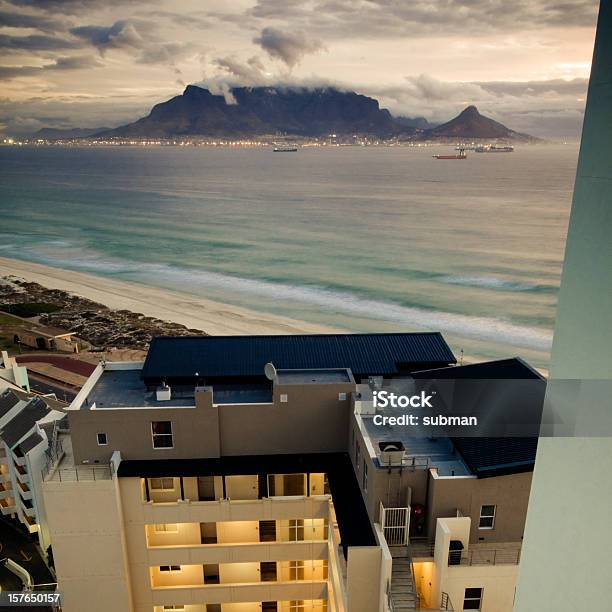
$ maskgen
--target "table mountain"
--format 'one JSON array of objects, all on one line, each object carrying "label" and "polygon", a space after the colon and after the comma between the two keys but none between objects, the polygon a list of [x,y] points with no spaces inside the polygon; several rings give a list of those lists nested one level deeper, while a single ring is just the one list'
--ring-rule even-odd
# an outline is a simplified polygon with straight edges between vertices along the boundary
[{"label": "table mountain", "polygon": [[300,136],[311,136],[365,134],[387,137],[399,134],[412,134],[415,130],[396,121],[387,110],[381,109],[377,100],[357,93],[341,91],[334,88],[319,88],[243,87],[235,88],[226,96],[213,94],[207,89],[190,84],[181,95],[154,106],[149,115],[135,122],[106,132],[105,137],[168,137],[198,135],[206,136],[241,137],[268,134],[286,134]]}]

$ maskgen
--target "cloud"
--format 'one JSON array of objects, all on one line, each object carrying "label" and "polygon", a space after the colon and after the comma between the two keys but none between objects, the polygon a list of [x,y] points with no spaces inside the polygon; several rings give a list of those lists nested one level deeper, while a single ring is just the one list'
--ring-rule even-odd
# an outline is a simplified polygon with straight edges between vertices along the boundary
[{"label": "cloud", "polygon": [[[29,7],[48,12],[59,13],[66,15],[73,15],[99,8],[103,4],[98,0],[9,0],[12,5],[23,7]],[[125,0],[104,0],[103,7],[111,7],[116,6],[125,7],[127,3]],[[156,0],[130,0],[130,4],[150,4]]]},{"label": "cloud", "polygon": [[14,28],[19,28],[36,29],[46,33],[55,32],[59,30],[63,30],[63,25],[61,21],[42,15],[23,14],[5,11],[0,11],[0,26]]},{"label": "cloud", "polygon": [[261,85],[269,82],[270,76],[265,73],[265,68],[260,58],[255,55],[245,62],[240,61],[234,57],[229,57],[217,58],[212,63],[230,76],[230,80],[236,84],[247,86]]},{"label": "cloud", "polygon": [[102,52],[112,48],[140,48],[144,45],[144,41],[135,24],[127,20],[118,20],[110,26],[102,26],[92,25],[80,26],[70,29],[70,33],[97,48]]},{"label": "cloud", "polygon": [[52,63],[39,66],[0,66],[0,78],[7,80],[22,77],[38,76],[47,71],[64,71],[90,69],[96,68],[103,65],[98,59],[87,56],[69,56],[65,57],[59,57]]},{"label": "cloud", "polygon": [[0,47],[4,52],[19,51],[29,51],[33,52],[44,51],[54,51],[78,48],[83,46],[81,42],[60,37],[34,34],[26,36],[16,36],[0,34]]},{"label": "cloud", "polygon": [[594,27],[598,3],[591,0],[531,0],[525,1],[485,0],[413,0],[402,2],[395,0],[367,0],[356,4],[354,0],[258,0],[257,4],[246,12],[245,17],[289,23],[296,27],[302,27],[322,35],[338,38],[376,38],[392,36],[420,37],[424,35],[452,33],[467,34],[501,32],[505,33],[550,27]]},{"label": "cloud", "polygon": [[314,39],[309,39],[304,32],[291,32],[285,31],[272,27],[265,27],[261,32],[260,36],[253,39],[253,42],[261,46],[264,51],[272,58],[281,60],[291,69],[300,62],[305,55],[318,52],[324,50],[325,48],[321,41]]}]

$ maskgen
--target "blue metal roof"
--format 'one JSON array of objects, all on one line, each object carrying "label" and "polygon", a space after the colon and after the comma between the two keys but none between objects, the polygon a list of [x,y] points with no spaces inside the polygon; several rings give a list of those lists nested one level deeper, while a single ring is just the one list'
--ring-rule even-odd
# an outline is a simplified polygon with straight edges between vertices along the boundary
[{"label": "blue metal roof", "polygon": [[142,379],[183,378],[194,377],[197,371],[199,378],[216,377],[243,377],[262,376],[265,364],[271,361],[278,369],[295,369],[350,368],[355,376],[378,375],[394,375],[401,371],[440,366],[456,363],[455,357],[440,333],[424,333],[338,334],[310,335],[222,336],[156,337],[152,340],[142,372]]}]

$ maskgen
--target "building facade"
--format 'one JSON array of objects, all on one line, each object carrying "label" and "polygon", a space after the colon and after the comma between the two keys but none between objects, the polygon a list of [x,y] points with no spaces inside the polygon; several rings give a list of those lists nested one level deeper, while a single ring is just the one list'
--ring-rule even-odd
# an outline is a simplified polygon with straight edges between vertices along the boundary
[{"label": "building facade", "polygon": [[[62,452],[42,483],[59,586],[65,595],[65,611],[88,609],[145,612],[179,609],[189,612],[322,611],[370,612],[449,608],[453,600],[456,609],[510,610],[507,592],[513,592],[530,480],[530,467],[489,469],[485,477],[459,452],[460,441],[405,440],[402,451],[390,463],[381,435],[398,436],[372,428],[367,392],[379,377],[411,377],[424,366],[443,370],[455,363],[451,352],[438,334],[376,334],[372,335],[155,339],[144,363],[101,363],[68,409],[70,432],[60,437]],[[479,608],[459,607],[477,595],[480,588]],[[458,557],[453,549],[458,541],[463,548]]]}]

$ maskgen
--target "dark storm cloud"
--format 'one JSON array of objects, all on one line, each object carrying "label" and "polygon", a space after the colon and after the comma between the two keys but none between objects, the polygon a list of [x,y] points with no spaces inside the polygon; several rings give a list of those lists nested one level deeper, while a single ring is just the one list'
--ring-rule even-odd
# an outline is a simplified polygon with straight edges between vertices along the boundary
[{"label": "dark storm cloud", "polygon": [[401,36],[405,35],[418,36],[435,33],[480,33],[503,32],[546,27],[592,27],[595,22],[598,3],[594,0],[574,0],[563,2],[552,0],[423,0],[400,1],[396,0],[370,0],[363,2],[348,0],[258,0],[257,4],[246,13],[245,18],[291,22],[295,26],[303,27],[338,38]]},{"label": "dark storm cloud", "polygon": [[264,51],[271,57],[283,61],[288,67],[292,68],[298,64],[305,55],[323,50],[324,47],[321,41],[308,38],[305,33],[300,31],[296,32],[285,31],[272,27],[266,27],[261,32],[260,36],[253,39],[253,42],[261,46]]},{"label": "dark storm cloud", "polygon": [[64,28],[62,22],[44,15],[39,15],[23,14],[5,11],[0,11],[0,26],[15,28],[21,28],[36,29],[47,33],[60,31]]}]

